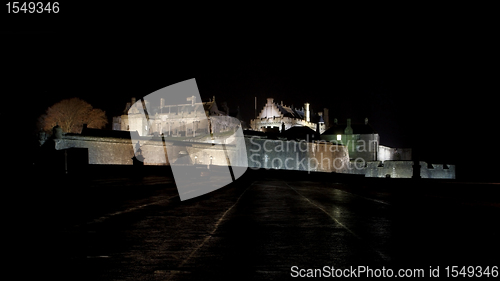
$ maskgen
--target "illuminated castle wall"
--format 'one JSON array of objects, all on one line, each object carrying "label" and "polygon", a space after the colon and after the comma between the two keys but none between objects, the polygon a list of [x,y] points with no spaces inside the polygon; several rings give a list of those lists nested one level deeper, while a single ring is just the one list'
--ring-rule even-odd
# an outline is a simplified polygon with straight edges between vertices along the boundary
[{"label": "illuminated castle wall", "polygon": [[[81,134],[54,134],[56,138],[50,142],[55,150],[63,150],[71,148],[82,148],[88,150],[88,164],[108,164],[131,165],[134,154],[130,133],[137,133],[145,165],[168,165],[187,155],[192,163],[207,165],[227,165],[226,157],[231,157],[239,161],[232,164],[255,168],[345,173],[374,177],[409,178],[413,175],[413,161],[411,161],[411,149],[391,148],[379,144],[379,136],[365,119],[364,124],[354,124],[348,119],[346,124],[339,124],[336,120],[328,127],[328,110],[324,109],[324,120],[322,112],[312,115],[307,102],[301,110],[275,103],[272,98],[267,99],[267,103],[260,112],[257,119],[251,120],[251,126],[254,131],[264,132],[271,128],[275,132],[279,129],[283,134],[270,134],[247,131],[244,136],[247,157],[240,157],[237,149],[229,149],[227,154],[217,146],[212,147],[212,143],[206,141],[218,135],[224,143],[231,139],[231,135],[240,124],[235,118],[230,118],[228,114],[229,110],[223,103],[221,111],[215,102],[215,97],[207,102],[198,102],[192,97],[187,104],[167,105],[162,101],[160,106],[147,112],[150,123],[146,123],[139,112],[130,112],[113,119],[113,131],[90,129],[85,128]],[[420,161],[420,177],[425,178],[455,178],[455,166],[430,164]],[[297,129],[322,133],[321,138],[306,141],[298,137],[287,138],[285,133]],[[129,127],[140,128],[137,132],[129,132]],[[132,103],[127,104],[125,113],[136,100],[132,98]],[[168,152],[168,159],[165,161],[164,146]]]},{"label": "illuminated castle wall", "polygon": [[[308,142],[261,138],[253,136],[245,136],[245,141],[247,158],[238,156],[239,150],[233,149],[230,145],[226,146],[229,157],[240,161],[231,163],[236,166],[247,164],[249,168],[258,169],[271,169],[328,172],[363,175],[369,177],[411,178],[413,171],[413,161],[368,161],[364,162],[351,160],[347,146],[322,141]],[[110,135],[109,131],[93,129],[84,129],[81,134],[61,134],[55,139],[46,141],[45,146],[51,146],[55,150],[61,150],[75,148],[88,149],[88,164],[133,165],[134,150],[129,132],[116,131]],[[164,141],[160,137],[150,138],[146,136],[140,143],[145,165],[168,165],[184,155],[189,157],[192,163],[204,165],[227,165],[225,152],[218,145],[213,147],[211,143]],[[420,177],[425,178],[440,178],[455,179],[455,165],[431,164],[420,161]],[[164,146],[168,151],[168,157],[165,162]]]},{"label": "illuminated castle wall", "polygon": [[[229,131],[240,125],[232,118],[223,118],[229,116],[229,109],[225,103],[222,103],[222,110],[218,107],[214,97],[208,101],[204,102],[197,102],[194,96],[188,99],[186,104],[167,105],[163,99],[161,99],[160,105],[156,107],[147,105],[145,106],[151,110],[147,112],[147,118],[150,124],[149,128],[147,122],[143,117],[142,114],[134,108],[129,112],[130,107],[137,101],[133,97],[131,102],[127,104],[123,115],[113,118],[113,130],[117,130],[128,131],[132,128],[140,128],[138,132],[140,136],[155,135],[163,135],[167,137],[198,137],[212,133],[219,133]],[[210,118],[216,116],[218,118]]]}]

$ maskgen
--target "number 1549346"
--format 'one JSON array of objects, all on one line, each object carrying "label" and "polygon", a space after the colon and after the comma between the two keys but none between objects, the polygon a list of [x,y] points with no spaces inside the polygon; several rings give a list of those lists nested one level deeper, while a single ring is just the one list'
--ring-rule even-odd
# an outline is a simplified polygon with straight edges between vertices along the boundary
[{"label": "number 1549346", "polygon": [[498,270],[498,266],[488,266],[484,267],[480,266],[447,266],[445,269],[446,273],[446,277],[493,277],[495,278],[499,276]]},{"label": "number 1549346", "polygon": [[37,14],[46,13],[59,13],[60,10],[58,2],[46,2],[48,3],[40,2],[9,2],[6,4],[8,13],[39,13]]}]

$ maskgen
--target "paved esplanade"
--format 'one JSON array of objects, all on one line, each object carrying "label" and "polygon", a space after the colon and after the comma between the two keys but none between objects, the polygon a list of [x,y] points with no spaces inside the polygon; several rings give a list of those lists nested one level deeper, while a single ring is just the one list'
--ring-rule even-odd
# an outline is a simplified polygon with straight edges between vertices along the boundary
[{"label": "paved esplanade", "polygon": [[[64,220],[64,227],[55,231],[58,238],[54,239],[56,262],[65,271],[64,276],[72,280],[78,277],[89,280],[209,280],[232,277],[242,280],[266,280],[291,278],[291,267],[306,268],[369,266],[374,268],[391,267],[420,267],[428,270],[430,265],[485,264],[498,261],[486,257],[499,249],[495,238],[500,232],[486,223],[498,215],[497,208],[489,206],[486,212],[478,207],[456,207],[453,200],[445,200],[436,195],[416,196],[385,190],[367,191],[366,183],[352,183],[318,182],[277,178],[246,177],[236,183],[200,197],[181,202],[170,178],[151,176],[131,182],[127,179],[94,180],[87,184],[100,191],[101,196],[88,196],[81,204],[80,214]],[[139,196],[131,190],[143,189]],[[123,195],[112,195],[119,190]],[[105,189],[114,190],[106,195]]]}]

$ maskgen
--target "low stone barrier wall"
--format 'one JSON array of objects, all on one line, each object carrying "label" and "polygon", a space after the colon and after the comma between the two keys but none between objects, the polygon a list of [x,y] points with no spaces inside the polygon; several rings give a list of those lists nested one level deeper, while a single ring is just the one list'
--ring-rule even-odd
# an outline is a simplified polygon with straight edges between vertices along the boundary
[{"label": "low stone barrier wall", "polygon": [[[252,169],[271,169],[328,172],[365,175],[365,177],[411,178],[413,173],[413,161],[379,161],[359,162],[349,161],[349,155],[346,147],[326,142],[312,142],[279,140],[251,137],[245,137],[246,154],[234,144],[234,140],[223,145],[219,143],[214,144],[208,143],[165,141],[165,147],[160,137],[153,139],[149,138],[138,142],[146,165],[168,165],[183,156],[188,156],[191,163],[211,165],[228,165],[228,159],[232,166],[247,166]],[[98,137],[78,135],[65,135],[58,139],[54,139],[55,150],[61,150],[71,148],[88,148],[88,164],[102,164],[133,165],[134,149],[131,139],[124,138]],[[455,179],[455,165],[433,164],[429,165],[425,162],[420,161],[420,174],[422,178],[438,178]],[[164,157],[166,152],[169,157]]]},{"label": "low stone barrier wall", "polygon": [[[413,161],[392,161],[389,160],[385,161],[370,161],[365,163],[359,162],[357,163],[353,161],[350,162],[351,166],[350,173],[355,174],[363,174],[367,177],[380,177],[403,178],[411,178],[413,174]],[[420,161],[420,174],[421,178],[430,178],[453,179],[455,178],[455,165],[433,164],[429,164],[423,161]]]}]

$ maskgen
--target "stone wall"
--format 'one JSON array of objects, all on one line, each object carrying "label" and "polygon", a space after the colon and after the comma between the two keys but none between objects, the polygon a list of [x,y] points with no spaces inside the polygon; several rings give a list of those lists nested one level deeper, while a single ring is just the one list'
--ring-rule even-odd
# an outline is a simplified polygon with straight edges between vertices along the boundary
[{"label": "stone wall", "polygon": [[438,178],[451,179],[455,179],[455,165],[437,164],[429,164],[428,167],[426,162],[422,162],[426,164],[424,166],[421,161],[420,163],[421,167],[421,172],[420,174],[422,178]]},{"label": "stone wall", "polygon": [[[335,172],[343,173],[348,172],[349,164],[349,156],[345,147],[321,142],[314,143],[253,138],[245,138],[246,151],[237,146],[237,142],[230,136],[223,145],[216,137],[215,143],[180,142],[166,141],[164,146],[161,138],[145,138],[135,143],[135,149],[140,148],[145,165],[170,165],[169,159],[173,163],[183,155],[188,155],[191,163],[213,165],[227,165],[228,161],[235,166],[247,166],[253,168],[259,168],[312,171]],[[64,136],[56,141],[56,150],[71,148],[88,148],[89,154],[89,164],[114,164],[131,165],[134,154],[134,146],[130,139],[124,139],[104,137],[74,136]],[[164,157],[166,152],[169,157]]]},{"label": "stone wall", "polygon": [[411,160],[412,158],[412,152],[411,148],[393,148],[381,145],[379,145],[378,155],[377,156],[377,160],[381,161],[392,160]]},{"label": "stone wall", "polygon": [[345,137],[350,137],[350,139],[346,142],[349,149],[350,158],[354,160],[358,158],[364,159],[366,161],[371,161],[376,160],[379,143],[379,138],[378,134],[354,134],[352,135],[342,135]]},{"label": "stone wall", "polygon": [[349,157],[348,152],[345,146],[336,145],[326,142],[316,142],[314,143],[278,140],[254,138],[245,138],[245,142],[247,149],[248,163],[248,167],[256,169],[260,168],[271,169],[310,171],[331,172],[345,173],[349,171]]},{"label": "stone wall", "polygon": [[322,135],[321,138],[326,141],[345,145],[348,148],[349,152],[350,159],[355,160],[359,158],[363,159],[365,161],[372,161],[376,160],[379,149],[379,135],[375,133],[372,134],[339,134],[340,138],[341,139],[337,139],[337,134]]},{"label": "stone wall", "polygon": [[[351,168],[349,172],[353,174],[363,174],[367,177],[379,177],[386,178],[384,177],[397,178],[411,178],[413,174],[413,161],[395,161],[387,160],[385,161],[371,161],[364,163],[351,161]],[[455,179],[455,165],[429,164],[423,161],[420,161],[420,174],[421,178],[426,178]]]},{"label": "stone wall", "polygon": [[[214,143],[166,141],[164,146],[161,137],[153,138],[144,137],[134,145],[130,139],[124,138],[98,137],[75,135],[65,135],[60,139],[54,139],[55,150],[59,150],[71,148],[88,148],[88,164],[103,164],[132,165],[134,150],[140,147],[145,165],[168,165],[176,161],[183,156],[188,156],[191,163],[224,166],[228,165],[228,160],[231,165],[256,169],[273,169],[363,174],[367,177],[411,178],[413,173],[413,161],[349,161],[349,153],[347,147],[326,142],[315,142],[276,140],[254,137],[246,137],[236,134],[227,138],[215,136]],[[455,179],[455,165],[431,164],[421,161],[421,170],[420,174],[422,178],[438,178]],[[238,143],[246,145],[246,150],[238,147]],[[244,142],[239,142],[236,138],[244,138]],[[169,157],[164,157],[166,152]]]},{"label": "stone wall", "polygon": [[164,145],[161,137],[141,137],[133,143],[131,139],[127,138],[98,137],[79,135],[64,135],[59,139],[54,140],[55,150],[61,150],[71,148],[88,148],[88,154],[89,164],[102,164],[133,165],[132,159],[135,155],[134,150],[140,149],[140,153],[144,158],[144,165],[169,165],[184,155],[190,156],[191,163],[213,165],[228,165],[228,159],[232,165],[239,166],[246,166],[247,158],[246,154],[242,152],[236,143],[239,136],[242,139],[243,135],[238,136],[234,135],[227,138],[215,133],[214,144],[210,142],[166,141]]},{"label": "stone wall", "polygon": [[59,150],[71,148],[88,148],[88,154],[89,164],[111,164],[132,165],[132,158],[134,154],[133,148],[130,139],[126,139],[105,137],[77,136],[64,136],[60,139],[54,139],[55,150]]}]

